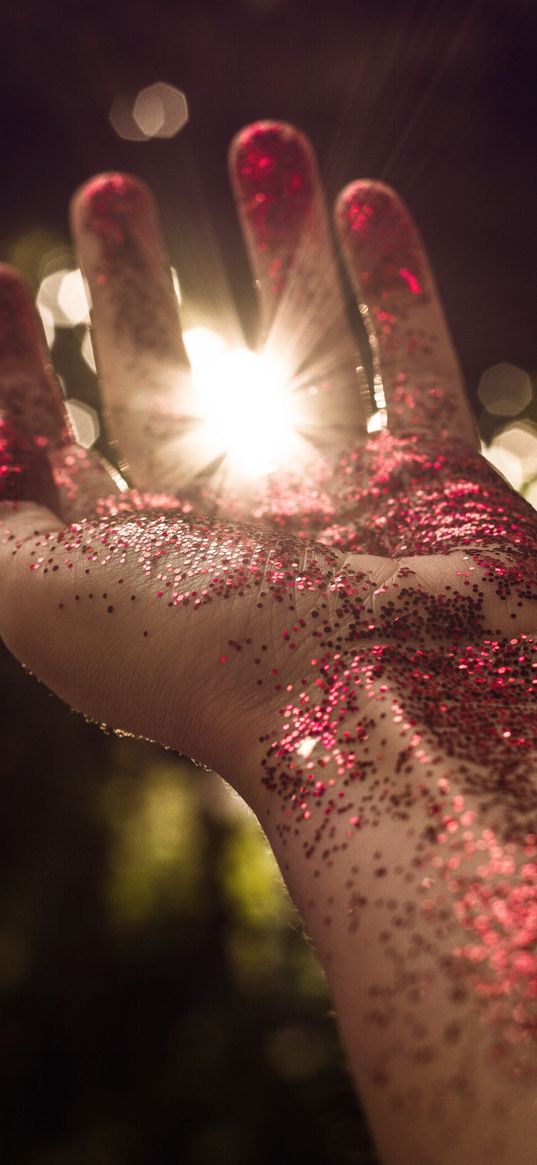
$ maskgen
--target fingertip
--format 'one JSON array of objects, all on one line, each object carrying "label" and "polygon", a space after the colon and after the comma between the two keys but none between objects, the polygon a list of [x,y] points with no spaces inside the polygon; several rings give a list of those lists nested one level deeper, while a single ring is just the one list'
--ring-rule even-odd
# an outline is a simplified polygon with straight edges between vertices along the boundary
[{"label": "fingertip", "polygon": [[78,238],[87,234],[96,235],[109,244],[120,245],[125,240],[129,224],[136,222],[140,224],[150,220],[152,225],[156,219],[156,212],[153,197],[148,187],[142,180],[131,174],[111,171],[95,175],[79,187],[70,201],[70,219],[73,231]]},{"label": "fingertip", "polygon": [[7,263],[0,262],[0,282],[8,287],[12,286],[15,293],[25,294],[26,296],[31,297],[31,292],[25,279],[20,271],[15,267]]},{"label": "fingertip", "polygon": [[350,182],[342,189],[335,200],[334,211],[334,220],[337,227],[352,231],[363,236],[376,226],[379,219],[397,207],[400,213],[408,213],[400,197],[393,188],[378,180],[372,179],[358,179]]},{"label": "fingertip", "polygon": [[[240,130],[231,143],[229,157],[231,184],[260,299],[262,315],[266,326],[287,285],[291,269],[296,262],[304,239],[309,236],[315,243],[310,250],[310,267],[316,264],[318,244],[325,246],[327,236],[324,207],[315,155],[310,142],[302,132],[286,122],[267,120],[253,123]],[[300,282],[306,283],[305,258],[302,252]]]},{"label": "fingertip", "polygon": [[334,219],[339,232],[352,235],[360,244],[370,240],[377,242],[379,237],[386,235],[390,228],[394,233],[398,230],[400,239],[402,229],[415,240],[417,236],[417,229],[408,208],[399,194],[390,186],[380,181],[371,179],[359,179],[346,185],[335,200]]},{"label": "fingertip", "polygon": [[42,322],[35,306],[34,298],[31,290],[21,273],[13,266],[6,264],[0,264],[0,360],[30,357],[37,363],[47,360],[49,355]]},{"label": "fingertip", "polygon": [[234,159],[254,147],[264,147],[269,151],[296,146],[312,157],[314,153],[313,148],[306,134],[291,123],[275,119],[261,119],[248,124],[240,129],[232,138],[229,149],[229,159]]},{"label": "fingertip", "polygon": [[334,220],[351,277],[370,297],[395,292],[420,298],[425,294],[431,278],[422,241],[413,218],[400,195],[391,187],[377,180],[363,179],[351,182],[340,193],[335,203]]},{"label": "fingertip", "polygon": [[184,364],[184,351],[178,339],[178,308],[166,252],[161,233],[157,207],[148,186],[130,173],[104,172],[90,179],[77,190],[70,204],[71,226],[82,269],[88,282],[92,305],[92,314],[103,377],[108,376],[109,361],[103,359],[103,350],[109,344],[111,359],[115,361],[117,340],[120,335],[136,341],[137,350],[152,349]]},{"label": "fingertip", "polygon": [[246,126],[233,137],[229,150],[229,165],[232,182],[241,199],[252,193],[260,209],[264,197],[280,197],[284,194],[288,204],[310,200],[314,191],[317,168],[315,152],[307,136],[290,123],[274,120],[260,120]]}]

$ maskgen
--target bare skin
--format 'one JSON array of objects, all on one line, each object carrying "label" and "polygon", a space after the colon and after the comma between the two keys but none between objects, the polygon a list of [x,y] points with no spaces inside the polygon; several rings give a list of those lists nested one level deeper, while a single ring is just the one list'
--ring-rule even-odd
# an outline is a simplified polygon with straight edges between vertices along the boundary
[{"label": "bare skin", "polygon": [[74,449],[27,294],[14,272],[3,271],[0,282],[3,317],[0,382],[4,410],[0,630],[9,649],[69,704],[90,717],[187,753],[225,776],[257,813],[317,949],[335,1000],[343,1040],[382,1158],[388,1164],[533,1163],[536,1132],[537,865],[534,652],[537,624],[536,515],[477,454],[471,415],[429,267],[414,225],[395,194],[377,183],[356,182],[339,197],[335,218],[344,256],[369,332],[376,373],[376,399],[389,428],[367,435],[368,404],[337,284],[316,165],[309,144],[291,128],[263,122],[239,134],[230,151],[232,179],[261,301],[262,329],[268,344],[287,344],[294,358],[306,461],[246,486],[227,470],[225,457],[208,466],[200,454],[194,396],[153,203],[136,180],[112,174],[91,181],[73,200],[73,228],[90,289],[105,412],[134,487],[125,493],[95,456]]}]

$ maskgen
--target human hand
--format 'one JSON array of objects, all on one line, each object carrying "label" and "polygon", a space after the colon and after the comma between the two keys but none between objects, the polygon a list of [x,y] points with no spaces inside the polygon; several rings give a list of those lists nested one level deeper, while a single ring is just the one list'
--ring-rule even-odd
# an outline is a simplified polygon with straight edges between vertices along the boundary
[{"label": "human hand", "polygon": [[[532,630],[534,583],[527,549],[534,535],[535,517],[472,449],[473,425],[429,267],[415,228],[395,194],[377,183],[355,182],[337,200],[336,219],[348,270],[367,321],[376,369],[377,401],[387,413],[390,429],[367,437],[365,403],[354,372],[353,347],[332,259],[315,161],[308,143],[290,128],[264,123],[242,132],[231,149],[231,167],[239,210],[255,273],[266,343],[284,342],[298,313],[300,331],[324,369],[319,392],[310,398],[305,373],[296,388],[305,432],[311,441],[306,470],[285,468],[252,487],[203,460],[177,311],[150,195],[136,180],[110,175],[89,183],[73,201],[74,231],[92,294],[97,353],[109,426],[127,459],[133,481],[147,491],[113,492],[100,460],[73,447],[27,295],[13,273],[2,274],[4,329],[3,389],[7,450],[23,488],[11,495],[51,505],[57,516],[28,502],[4,503],[3,637],[15,654],[72,705],[96,719],[190,753],[229,776],[249,800],[258,804],[260,760],[284,710],[282,693],[305,692],[310,703],[331,653],[373,641],[422,643]],[[75,462],[76,483],[65,467]]]},{"label": "human hand", "polygon": [[[3,515],[0,594],[1,634],[13,653],[69,703],[93,718],[190,753],[227,776],[258,813],[320,952],[333,991],[349,1053],[387,1160],[481,1161],[483,1126],[501,1141],[495,1074],[498,1064],[514,1080],[534,1079],[536,888],[534,657],[537,592],[534,513],[475,452],[471,418],[425,256],[410,220],[394,193],[375,183],[354,183],[338,200],[336,218],[348,269],[368,324],[376,371],[377,402],[387,411],[388,429],[369,434],[349,355],[352,347],[319,219],[317,177],[310,169],[310,195],[294,209],[291,175],[311,165],[309,150],[292,131],[255,126],[241,137],[232,156],[240,206],[261,291],[265,336],[299,323],[308,343],[314,335],[332,373],[312,398],[302,378],[307,469],[288,468],[244,489],[218,465],[200,460],[174,303],[162,265],[147,195],[135,182],[106,178],[89,185],[75,204],[75,228],[93,296],[96,339],[109,423],[125,454],[137,490],[112,492],[101,463],[72,447],[26,292],[12,272],[2,273]],[[528,1092],[516,1092],[508,1101],[521,1118],[509,1132],[508,1159],[527,1162]],[[312,280],[328,263],[325,290],[310,303]]]}]

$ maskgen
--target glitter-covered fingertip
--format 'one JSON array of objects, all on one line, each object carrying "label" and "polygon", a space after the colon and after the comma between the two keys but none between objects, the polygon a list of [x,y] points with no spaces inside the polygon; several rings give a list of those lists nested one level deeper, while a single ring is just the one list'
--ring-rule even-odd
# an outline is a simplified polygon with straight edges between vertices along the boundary
[{"label": "glitter-covered fingertip", "polygon": [[408,210],[396,192],[383,183],[370,180],[360,180],[350,184],[340,194],[335,207],[335,222],[343,244],[362,286],[373,294],[385,295],[394,290],[407,292],[416,297],[422,296],[424,289],[424,275],[420,239]]},{"label": "glitter-covered fingertip", "polygon": [[277,245],[285,246],[303,224],[311,208],[316,188],[317,170],[314,153],[306,137],[287,123],[260,120],[236,134],[230,149],[230,164],[231,176],[237,195],[241,212],[247,221],[257,247],[261,250]]},{"label": "glitter-covered fingertip", "polygon": [[129,235],[131,227],[135,224],[140,228],[148,219],[154,220],[154,209],[152,197],[146,185],[139,179],[127,174],[111,172],[98,175],[82,186],[73,199],[71,210],[75,230],[81,230],[98,236],[109,246],[121,246]]},{"label": "glitter-covered fingertip", "polygon": [[30,290],[21,275],[16,269],[6,265],[0,265],[0,361],[24,358],[29,358],[34,362],[40,362],[46,353],[46,347],[42,328]]}]

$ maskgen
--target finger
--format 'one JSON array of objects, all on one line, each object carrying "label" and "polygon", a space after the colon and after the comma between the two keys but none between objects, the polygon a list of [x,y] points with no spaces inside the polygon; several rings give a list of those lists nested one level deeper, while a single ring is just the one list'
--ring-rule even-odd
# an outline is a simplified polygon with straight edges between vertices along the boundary
[{"label": "finger", "polygon": [[61,447],[74,439],[64,407],[61,389],[54,374],[40,318],[35,308],[31,292],[17,271],[3,265],[0,269],[0,406],[3,412],[41,448],[50,452]]},{"label": "finger", "polygon": [[59,513],[60,505],[57,488],[54,481],[49,459],[44,449],[39,447],[29,435],[18,429],[16,425],[5,416],[0,416],[0,502],[7,503],[9,508],[15,511],[19,502],[37,502]]},{"label": "finger", "polygon": [[[95,452],[85,450],[76,444],[64,404],[62,391],[53,369],[40,318],[36,310],[30,290],[18,272],[9,266],[0,266],[0,413],[21,450],[25,446],[28,456],[32,448],[42,454],[40,461],[44,467],[48,457],[54,484],[54,508],[67,520],[92,507],[98,497],[112,493],[119,486],[112,470]],[[42,494],[24,495],[15,493],[18,487],[22,488],[21,473],[12,467],[8,474],[13,497],[33,496],[37,501]],[[6,455],[6,428],[3,433],[4,451]]]},{"label": "finger", "polygon": [[17,611],[17,583],[13,586],[14,561],[19,546],[28,538],[50,530],[58,531],[62,524],[58,514],[60,503],[46,448],[35,441],[33,435],[4,415],[0,417],[0,632],[5,643],[9,642],[12,611]]},{"label": "finger", "polygon": [[83,270],[90,287],[96,354],[104,401],[104,410],[112,441],[118,443],[122,461],[136,484],[149,488],[175,489],[202,469],[204,456],[195,437],[197,421],[188,360],[181,336],[177,298],[159,229],[156,209],[150,192],[142,181],[123,174],[103,174],[92,179],[75,195],[71,208],[72,227]]},{"label": "finger", "polygon": [[423,243],[408,211],[395,192],[381,183],[365,180],[352,183],[341,192],[336,204],[335,219],[345,259],[369,336],[375,368],[377,406],[387,409],[387,425],[395,434],[421,429],[441,435],[452,434],[476,446],[475,422],[465,394],[460,371]]},{"label": "finger", "polygon": [[370,407],[366,378],[356,370],[360,362],[356,341],[352,333],[334,259],[330,230],[314,150],[306,137],[289,124],[275,122],[257,122],[241,131],[233,140],[230,151],[230,172],[240,220],[259,296],[262,338],[270,352],[283,359],[296,394],[301,426],[319,440],[327,430],[364,428]]}]

